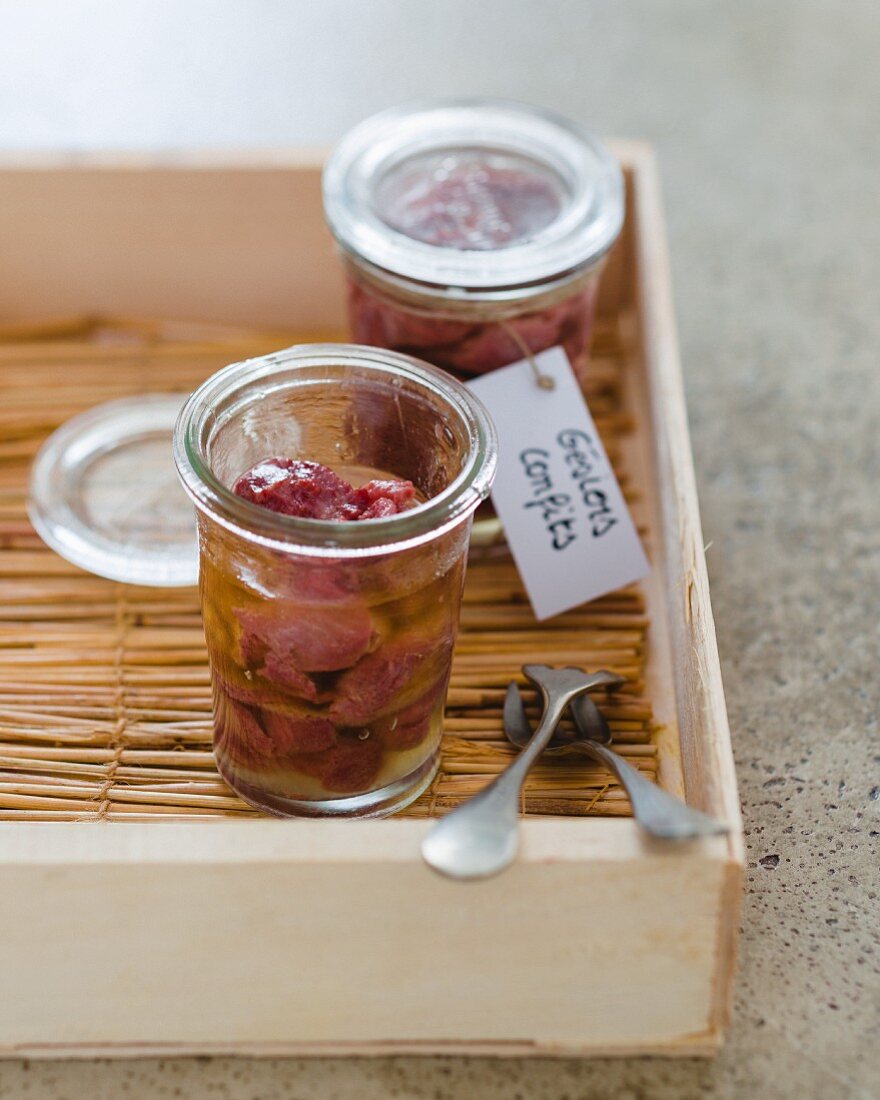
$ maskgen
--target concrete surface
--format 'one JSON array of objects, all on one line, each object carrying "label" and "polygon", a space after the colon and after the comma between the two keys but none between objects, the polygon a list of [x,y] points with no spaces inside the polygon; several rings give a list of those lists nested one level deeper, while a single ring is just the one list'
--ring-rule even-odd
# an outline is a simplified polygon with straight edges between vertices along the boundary
[{"label": "concrete surface", "polygon": [[[716,614],[751,858],[741,968],[731,1040],[716,1062],[499,1062],[484,1060],[275,1061],[181,1060],[134,1063],[10,1063],[0,1066],[1,1097],[206,1097],[386,1100],[584,1100],[588,1098],[793,1097],[821,1100],[880,1096],[880,976],[877,838],[880,779],[877,715],[880,600],[879,182],[880,178],[880,9],[870,0],[767,0],[588,3],[560,0],[328,3],[168,4],[150,18],[142,4],[50,5],[6,5],[0,53],[0,145],[212,145],[324,140],[374,108],[420,94],[474,91],[504,93],[560,107],[605,133],[649,138],[659,146],[665,180],[683,355]],[[35,11],[55,13],[39,30]],[[118,37],[122,52],[107,49],[107,35]]]}]

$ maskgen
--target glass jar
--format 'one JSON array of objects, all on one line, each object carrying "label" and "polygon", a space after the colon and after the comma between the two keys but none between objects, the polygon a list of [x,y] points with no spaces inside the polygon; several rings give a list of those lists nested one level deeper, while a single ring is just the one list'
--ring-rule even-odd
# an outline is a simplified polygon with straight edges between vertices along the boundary
[{"label": "glass jar", "polygon": [[[491,420],[479,401],[448,375],[412,358],[367,347],[313,344],[229,366],[206,381],[185,404],[175,428],[174,453],[180,478],[196,506],[200,549],[200,593],[213,682],[216,762],[223,777],[249,804],[278,815],[378,816],[404,807],[428,786],[438,767],[443,708],[451,664],[473,512],[489,491],[496,465],[496,440]],[[299,518],[270,511],[235,494],[231,488],[242,473],[276,455],[328,465],[356,486],[376,477],[409,479],[422,503],[396,516],[353,522]]]},{"label": "glass jar", "polygon": [[537,108],[487,99],[469,99],[397,108],[367,119],[343,138],[326,165],[323,184],[325,213],[346,265],[351,333],[356,341],[415,354],[464,378],[480,374],[556,345],[563,346],[581,379],[584,375],[603,259],[620,232],[624,211],[624,187],[620,168],[602,144],[568,120]]}]

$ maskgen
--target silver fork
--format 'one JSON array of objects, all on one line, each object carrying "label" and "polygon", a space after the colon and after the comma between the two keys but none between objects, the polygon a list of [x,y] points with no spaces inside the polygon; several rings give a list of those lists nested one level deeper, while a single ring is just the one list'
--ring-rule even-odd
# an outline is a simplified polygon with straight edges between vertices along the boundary
[{"label": "silver fork", "polygon": [[[572,700],[570,708],[577,732],[574,738],[564,740],[557,734],[543,751],[548,755],[558,755],[575,752],[589,755],[601,763],[616,776],[628,794],[636,821],[649,835],[666,840],[683,840],[729,832],[727,826],[688,806],[645,778],[619,755],[607,747],[612,741],[612,733],[606,720],[592,699],[585,693]],[[507,738],[517,747],[524,750],[532,743],[533,733],[518,686],[512,682],[508,687],[504,707],[504,725]],[[615,678],[608,673],[597,673],[595,677],[607,677],[600,682],[614,687]]]},{"label": "silver fork", "polygon": [[421,850],[424,860],[435,870],[453,879],[466,880],[486,878],[499,873],[514,861],[518,849],[520,790],[528,772],[551,739],[564,711],[571,701],[597,685],[597,680],[578,669],[528,665],[523,667],[524,674],[541,692],[545,708],[539,726],[533,735],[530,727],[527,742],[522,751],[494,781],[472,798],[443,817],[431,830],[422,842]]}]

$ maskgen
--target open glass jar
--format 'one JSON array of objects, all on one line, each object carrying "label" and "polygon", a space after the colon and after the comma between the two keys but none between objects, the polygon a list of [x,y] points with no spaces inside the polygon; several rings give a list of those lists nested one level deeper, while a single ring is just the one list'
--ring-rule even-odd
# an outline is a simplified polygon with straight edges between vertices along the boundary
[{"label": "open glass jar", "polygon": [[[199,533],[201,602],[214,688],[216,761],[223,776],[244,799],[262,810],[281,815],[375,816],[390,813],[409,803],[428,786],[438,766],[440,734],[473,512],[489,491],[496,465],[496,440],[490,418],[479,401],[447,374],[403,355],[350,345],[309,345],[233,365],[212,376],[187,400],[175,428],[174,453],[179,475],[196,508]],[[353,522],[295,517],[270,511],[233,493],[237,477],[271,455],[323,463],[356,485],[378,476],[412,480],[423,503],[397,516]]]},{"label": "open glass jar", "polygon": [[580,377],[584,374],[603,258],[621,231],[625,193],[620,168],[600,142],[565,119],[534,107],[486,99],[468,99],[398,108],[373,116],[348,133],[332,154],[324,173],[325,216],[341,250],[347,271],[351,334],[356,341],[414,354],[463,377],[475,376],[555,345],[563,346]]}]

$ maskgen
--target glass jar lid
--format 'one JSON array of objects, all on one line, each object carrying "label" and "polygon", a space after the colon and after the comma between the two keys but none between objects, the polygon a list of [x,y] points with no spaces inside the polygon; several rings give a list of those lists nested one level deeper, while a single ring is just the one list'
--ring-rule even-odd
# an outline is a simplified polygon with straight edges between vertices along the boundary
[{"label": "glass jar lid", "polygon": [[174,394],[153,394],[104,403],[69,420],[43,443],[32,468],[28,509],[35,530],[50,547],[70,562],[100,576],[132,584],[170,587],[196,585],[198,578],[198,547],[194,510],[178,479],[172,455],[173,427],[186,396]]},{"label": "glass jar lid", "polygon": [[477,98],[398,107],[371,117],[349,132],[332,154],[323,173],[324,206],[330,228],[345,252],[397,277],[440,288],[456,288],[477,293],[547,283],[592,264],[608,250],[622,229],[625,187],[619,165],[598,140],[561,116],[527,105]]}]

